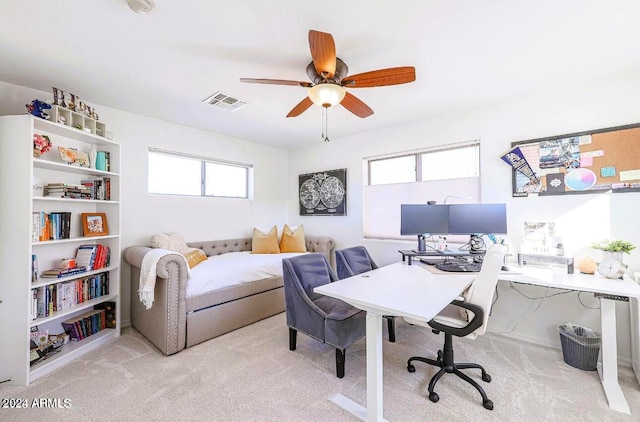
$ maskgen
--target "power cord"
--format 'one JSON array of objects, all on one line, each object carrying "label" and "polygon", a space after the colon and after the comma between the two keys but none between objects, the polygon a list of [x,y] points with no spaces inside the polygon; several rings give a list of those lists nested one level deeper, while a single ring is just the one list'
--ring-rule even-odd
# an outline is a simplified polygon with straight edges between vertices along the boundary
[{"label": "power cord", "polygon": [[[509,282],[509,286],[519,294],[527,299],[538,301],[535,307],[524,313],[516,320],[511,325],[510,329],[502,332],[496,332],[499,334],[505,334],[512,333],[520,322],[538,310],[545,299],[561,295],[572,293],[577,293],[577,298],[579,302],[585,309],[596,310],[600,309],[600,306],[594,307],[587,306],[582,300],[580,295],[585,292],[570,290],[565,290],[552,294],[548,294],[549,287],[545,287],[545,295],[534,297],[527,295],[518,289],[513,282]],[[496,285],[496,291],[495,298],[491,306],[492,310],[498,299],[498,290]]]}]

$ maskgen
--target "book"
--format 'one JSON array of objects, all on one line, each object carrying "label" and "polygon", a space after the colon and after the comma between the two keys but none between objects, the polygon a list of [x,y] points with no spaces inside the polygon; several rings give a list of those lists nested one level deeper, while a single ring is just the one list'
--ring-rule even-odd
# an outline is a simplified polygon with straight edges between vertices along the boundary
[{"label": "book", "polygon": [[32,257],[32,268],[31,266],[32,272],[31,271],[32,276],[32,282],[36,282],[38,279],[38,264],[37,255],[33,254]]},{"label": "book", "polygon": [[40,240],[40,233],[41,229],[40,222],[41,221],[40,216],[40,212],[33,212],[32,215],[32,234],[31,238],[32,242],[36,242]]},{"label": "book", "polygon": [[84,267],[91,271],[91,270],[95,269],[94,265],[98,246],[94,244],[84,244],[79,246],[75,257],[77,265]]},{"label": "book", "polygon": [[52,269],[47,270],[41,273],[40,277],[45,278],[59,278],[73,275],[82,273],[87,271],[87,267],[82,266],[70,269],[62,269],[58,268]]},{"label": "book", "polygon": [[47,316],[46,307],[46,299],[45,286],[37,287],[36,300],[36,314],[37,318],[43,318]]},{"label": "book", "polygon": [[30,320],[35,320],[37,317],[37,288],[33,288],[35,289],[31,289],[31,292],[29,306],[29,316]]}]

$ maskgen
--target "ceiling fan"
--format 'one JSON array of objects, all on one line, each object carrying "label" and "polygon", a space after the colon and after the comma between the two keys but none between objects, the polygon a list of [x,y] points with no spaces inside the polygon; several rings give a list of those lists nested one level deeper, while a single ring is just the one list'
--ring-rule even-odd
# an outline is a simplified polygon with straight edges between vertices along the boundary
[{"label": "ceiling fan", "polygon": [[306,72],[311,82],[305,82],[288,80],[241,78],[240,82],[297,86],[309,88],[308,95],[288,113],[286,117],[295,117],[300,115],[313,104],[326,108],[339,104],[360,118],[365,118],[373,114],[373,110],[362,101],[352,94],[346,91],[345,88],[364,88],[402,84],[415,81],[415,68],[411,66],[398,67],[375,70],[348,76],[348,67],[341,59],[336,57],[336,52],[334,40],[331,34],[318,31],[309,30],[309,44],[312,58],[312,62],[307,66]]}]

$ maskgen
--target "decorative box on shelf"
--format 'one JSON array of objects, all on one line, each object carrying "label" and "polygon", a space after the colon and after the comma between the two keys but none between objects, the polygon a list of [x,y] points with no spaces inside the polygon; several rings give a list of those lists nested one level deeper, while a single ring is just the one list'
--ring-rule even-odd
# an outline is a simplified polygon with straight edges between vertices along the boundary
[{"label": "decorative box on shelf", "polygon": [[51,105],[51,109],[47,110],[51,121],[78,129],[99,136],[106,137],[106,126],[105,124],[90,117],[80,112],[73,111],[58,105]]}]

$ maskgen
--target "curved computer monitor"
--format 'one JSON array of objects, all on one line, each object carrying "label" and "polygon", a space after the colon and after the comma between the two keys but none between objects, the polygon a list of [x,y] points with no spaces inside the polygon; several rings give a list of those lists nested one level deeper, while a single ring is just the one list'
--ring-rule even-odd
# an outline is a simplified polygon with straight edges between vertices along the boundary
[{"label": "curved computer monitor", "polygon": [[451,204],[449,210],[449,234],[471,235],[476,234],[507,234],[506,204]]},{"label": "curved computer monitor", "polygon": [[401,204],[401,235],[447,234],[449,233],[449,205],[408,204]]}]

